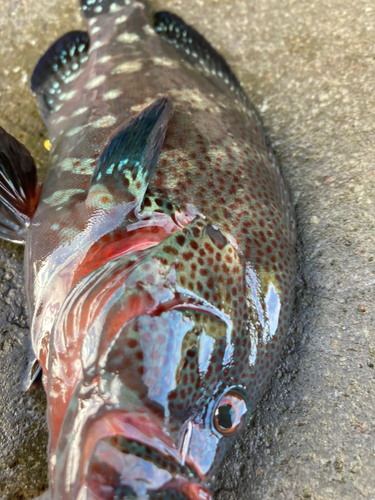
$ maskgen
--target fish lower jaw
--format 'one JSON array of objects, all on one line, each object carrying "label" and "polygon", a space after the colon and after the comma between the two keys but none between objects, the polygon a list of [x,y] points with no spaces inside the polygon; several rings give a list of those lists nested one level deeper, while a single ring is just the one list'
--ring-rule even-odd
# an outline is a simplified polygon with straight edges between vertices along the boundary
[{"label": "fish lower jaw", "polygon": [[164,500],[173,500],[177,498],[180,500],[212,500],[212,494],[207,488],[197,483],[193,483],[181,476],[177,476],[172,479],[157,489],[150,488],[149,480],[135,484],[133,479],[133,485],[129,487],[128,481],[117,485],[116,489],[120,492],[115,494],[108,488],[102,492],[94,485],[86,486],[81,490],[77,500],[156,500],[160,498]]}]

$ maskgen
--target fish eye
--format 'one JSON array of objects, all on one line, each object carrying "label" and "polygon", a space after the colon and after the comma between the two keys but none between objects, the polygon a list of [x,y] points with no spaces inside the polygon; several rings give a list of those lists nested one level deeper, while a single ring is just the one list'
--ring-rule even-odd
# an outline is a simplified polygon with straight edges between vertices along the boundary
[{"label": "fish eye", "polygon": [[233,391],[229,391],[221,397],[216,407],[214,414],[214,424],[217,431],[224,436],[233,436],[242,430],[245,422],[245,415],[247,411],[247,407],[244,399],[240,395]]}]

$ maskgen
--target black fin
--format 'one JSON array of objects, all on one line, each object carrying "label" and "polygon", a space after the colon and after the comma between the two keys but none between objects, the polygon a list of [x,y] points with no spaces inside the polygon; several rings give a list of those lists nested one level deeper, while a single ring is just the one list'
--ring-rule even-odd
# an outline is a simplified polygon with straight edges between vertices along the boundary
[{"label": "black fin", "polygon": [[137,205],[141,204],[148,185],[153,174],[164,139],[168,122],[172,112],[172,101],[165,95],[153,103],[136,116],[119,132],[113,138],[108,144],[101,155],[96,166],[91,180],[88,201],[91,207],[111,208],[111,204],[100,205],[103,193],[99,186],[104,186],[111,197],[111,202],[114,206],[137,200]]},{"label": "black fin", "polygon": [[236,77],[223,57],[213,48],[205,38],[192,27],[188,25],[178,16],[168,12],[157,12],[154,17],[154,29],[165,41],[174,46],[177,52],[188,62],[206,74],[208,78],[218,84],[220,88],[226,88],[238,95],[243,100],[247,101],[247,97],[240,85]]},{"label": "black fin", "polygon": [[59,108],[63,101],[59,99],[69,88],[81,70],[83,63],[88,59],[89,39],[88,33],[83,31],[73,31],[64,35],[54,43],[40,59],[37,64],[33,72],[31,79],[31,89],[38,97],[42,118],[46,121],[50,113]]},{"label": "black fin", "polygon": [[25,232],[35,211],[38,202],[39,190],[36,167],[33,159],[26,147],[0,127],[0,238],[17,243],[25,244]]},{"label": "black fin", "polygon": [[[99,15],[107,14],[112,12],[115,12],[126,5],[132,3],[128,0],[80,0],[81,9],[85,18],[95,17]],[[113,6],[118,6],[117,8]]]}]

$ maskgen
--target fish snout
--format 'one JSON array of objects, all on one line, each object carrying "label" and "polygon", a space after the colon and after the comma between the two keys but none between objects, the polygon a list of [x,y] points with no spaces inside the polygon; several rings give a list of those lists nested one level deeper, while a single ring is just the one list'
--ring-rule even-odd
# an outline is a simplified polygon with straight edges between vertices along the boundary
[{"label": "fish snout", "polygon": [[86,471],[86,486],[89,491],[88,500],[110,500],[120,499],[125,500],[158,500],[162,498],[166,500],[212,500],[212,495],[207,487],[199,483],[203,479],[199,471],[195,470],[189,456],[182,457],[181,452],[176,449],[168,436],[151,424],[145,435],[134,420],[131,424],[132,432],[121,432],[121,434],[103,436],[96,444],[89,460]]}]

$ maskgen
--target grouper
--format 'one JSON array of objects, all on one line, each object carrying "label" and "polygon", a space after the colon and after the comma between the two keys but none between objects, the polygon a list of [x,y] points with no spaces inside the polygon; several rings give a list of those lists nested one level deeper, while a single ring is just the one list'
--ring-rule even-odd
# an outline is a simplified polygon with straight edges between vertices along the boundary
[{"label": "grouper", "polygon": [[49,173],[43,185],[38,182],[36,164],[26,147],[0,128],[0,237],[25,245],[25,270],[33,355],[30,359],[31,386],[41,380],[46,392],[49,439],[49,499],[54,500],[210,500],[223,456],[245,428],[278,363],[288,329],[293,305],[295,270],[295,224],[288,189],[272,152],[267,145],[259,118],[228,64],[196,30],[169,12],[154,13],[147,3],[130,0],[80,0],[87,31],[71,31],[55,42],[40,59],[31,78],[31,89],[37,96],[51,145]]}]

